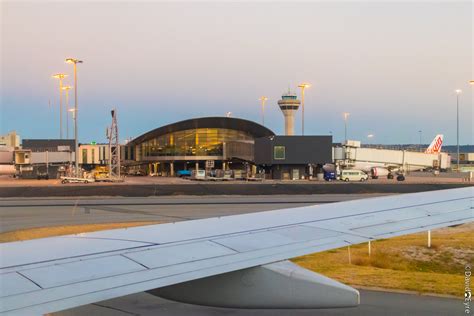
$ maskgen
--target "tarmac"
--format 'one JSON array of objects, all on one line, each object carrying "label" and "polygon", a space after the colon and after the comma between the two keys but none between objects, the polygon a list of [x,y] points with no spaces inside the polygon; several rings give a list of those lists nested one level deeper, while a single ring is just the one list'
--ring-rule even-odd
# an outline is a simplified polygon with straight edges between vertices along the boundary
[{"label": "tarmac", "polygon": [[473,186],[474,182],[448,181],[426,181],[422,178],[412,181],[397,182],[396,180],[372,180],[365,182],[354,182],[348,183],[344,182],[306,181],[281,181],[247,182],[243,181],[221,182],[215,182],[193,181],[173,178],[155,179],[143,176],[140,182],[132,179],[120,184],[101,183],[79,184],[62,184],[56,180],[15,180],[11,179],[0,181],[0,198],[15,197],[46,197],[111,196],[134,197],[167,196],[183,196],[230,195],[283,195],[334,194],[394,193],[408,193]]},{"label": "tarmac", "polygon": [[166,316],[285,316],[378,316],[437,316],[464,315],[463,301],[457,299],[386,292],[365,290],[360,290],[361,296],[361,304],[356,308],[291,310],[271,309],[236,309],[207,307],[185,304],[166,300],[144,292],[98,303],[84,306],[52,314],[56,316],[77,316],[81,315],[96,316],[127,316],[134,315],[149,316],[153,315]]},{"label": "tarmac", "polygon": [[311,205],[378,196],[381,194],[359,194],[355,195],[335,194],[333,195],[303,195],[289,196],[285,195],[249,196],[182,196],[131,198],[116,197],[112,198],[92,197],[68,198],[16,198],[0,199],[0,233],[23,229],[54,226],[141,221],[174,222],[178,221],[239,214]]}]

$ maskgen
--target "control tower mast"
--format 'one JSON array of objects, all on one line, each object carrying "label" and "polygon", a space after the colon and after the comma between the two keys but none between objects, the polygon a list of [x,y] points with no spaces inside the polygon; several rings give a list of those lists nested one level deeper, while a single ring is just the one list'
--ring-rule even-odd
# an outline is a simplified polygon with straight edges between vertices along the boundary
[{"label": "control tower mast", "polygon": [[288,92],[282,95],[282,99],[278,101],[278,104],[283,113],[285,120],[285,135],[294,135],[294,123],[295,113],[298,109],[300,105],[300,100],[297,99],[297,95],[288,90]]}]

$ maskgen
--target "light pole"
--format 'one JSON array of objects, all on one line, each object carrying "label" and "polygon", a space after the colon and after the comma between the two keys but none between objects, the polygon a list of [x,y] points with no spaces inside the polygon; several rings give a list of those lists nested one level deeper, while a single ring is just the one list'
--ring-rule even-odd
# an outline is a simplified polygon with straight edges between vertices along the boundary
[{"label": "light pole", "polygon": [[297,86],[300,88],[301,88],[301,95],[302,103],[301,101],[302,109],[302,135],[304,135],[304,111],[305,107],[304,98],[304,94],[305,88],[307,88],[311,87],[311,84],[307,83],[302,83]]},{"label": "light pole", "polygon": [[[76,112],[74,108],[70,108],[72,109],[68,109],[68,112],[71,112],[73,121],[74,123],[76,119],[75,112]],[[70,159],[69,166],[68,176],[71,176],[71,170],[70,170],[72,166],[71,165],[71,152],[72,152],[70,149],[69,156]],[[76,175],[77,177],[77,172]],[[76,156],[75,158],[77,158]]]},{"label": "light pole", "polygon": [[368,134],[367,136],[369,144],[370,142],[374,137],[374,134]]},{"label": "light pole", "polygon": [[74,124],[75,146],[75,169],[76,177],[79,177],[79,172],[78,159],[79,155],[78,150],[78,107],[77,86],[77,63],[83,63],[81,62],[83,61],[72,58],[67,58],[65,63],[69,63],[74,65],[74,93],[75,97],[74,114]]},{"label": "light pole", "polygon": [[350,114],[351,113],[345,112],[343,113],[344,119],[344,137],[346,144],[347,142],[347,121]]},{"label": "light pole", "polygon": [[462,90],[458,89],[454,91],[456,92],[456,97],[457,115],[457,172],[460,172],[460,159],[459,140],[459,103],[460,95],[462,92]]},{"label": "light pole", "polygon": [[63,114],[62,97],[62,93],[63,87],[62,82],[65,77],[67,77],[67,75],[62,73],[58,73],[51,76],[54,78],[59,79],[59,92],[60,100],[59,104],[60,110],[60,129],[59,138],[62,139],[63,137],[63,127],[62,120]]},{"label": "light pole", "polygon": [[262,111],[262,125],[265,126],[265,120],[264,113],[265,103],[268,99],[267,97],[263,96],[258,99],[261,101]]},{"label": "light pole", "polygon": [[421,153],[422,149],[422,130],[417,131],[419,132],[419,150]]},{"label": "light pole", "polygon": [[66,92],[66,139],[69,139],[69,102],[69,90],[72,89],[72,86],[63,86],[62,89],[63,90]]}]

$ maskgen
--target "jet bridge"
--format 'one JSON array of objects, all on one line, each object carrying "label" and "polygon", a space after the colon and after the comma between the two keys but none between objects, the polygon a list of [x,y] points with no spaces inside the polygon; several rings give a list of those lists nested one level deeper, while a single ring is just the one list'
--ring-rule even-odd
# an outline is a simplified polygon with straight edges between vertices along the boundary
[{"label": "jet bridge", "polygon": [[363,163],[370,165],[388,168],[397,169],[403,172],[407,172],[430,168],[437,170],[444,170],[450,168],[450,158],[448,154],[443,152],[437,153],[433,153],[417,152],[405,150],[395,150],[371,148],[360,148],[360,142],[352,141],[348,141],[342,148],[335,148],[334,153],[335,161],[340,161],[343,166],[359,165]]}]

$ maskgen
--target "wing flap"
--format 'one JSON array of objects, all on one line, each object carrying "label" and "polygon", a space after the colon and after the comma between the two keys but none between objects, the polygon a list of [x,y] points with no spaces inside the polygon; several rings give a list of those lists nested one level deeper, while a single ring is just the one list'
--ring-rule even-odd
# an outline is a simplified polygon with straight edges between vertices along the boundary
[{"label": "wing flap", "polygon": [[394,234],[398,232],[400,235],[407,230],[418,229],[422,230],[427,227],[439,224],[448,224],[452,222],[467,220],[471,219],[473,215],[473,210],[469,209],[456,211],[433,216],[419,217],[407,220],[381,224],[352,229],[354,231],[361,234],[373,236],[376,239],[389,234]]},{"label": "wing flap", "polygon": [[0,274],[0,297],[4,297],[14,295],[23,294],[29,292],[36,291],[42,288],[35,284],[23,276],[17,273],[13,272],[11,273]]},{"label": "wing flap", "polygon": [[[91,241],[91,239],[60,237],[47,238],[7,243],[0,244],[0,253],[9,255],[3,255],[0,261],[0,269],[16,266],[26,265],[34,263],[49,262],[66,258],[78,257],[86,255],[97,254],[102,254],[121,250],[141,247],[151,245],[151,243],[121,240],[97,239]],[[80,236],[85,234],[73,235]]]},{"label": "wing flap", "polygon": [[328,237],[340,236],[341,233],[318,228],[299,226],[296,226],[274,229],[268,231],[247,233],[240,235],[230,237],[213,239],[213,241],[239,252],[244,252],[257,250],[267,248],[277,247],[281,246],[310,240],[321,239]]},{"label": "wing flap", "polygon": [[233,254],[235,251],[208,241],[198,242],[184,244],[175,246],[159,247],[123,254],[127,257],[149,268],[157,268],[167,266],[175,265],[183,263],[197,261],[222,256]]},{"label": "wing flap", "polygon": [[43,288],[49,288],[86,281],[93,280],[139,271],[147,269],[139,264],[120,255],[109,256],[85,260],[81,260],[31,269],[21,271],[22,274]]}]

